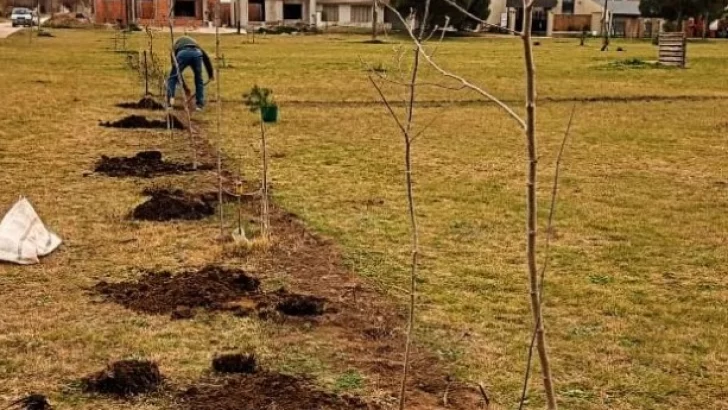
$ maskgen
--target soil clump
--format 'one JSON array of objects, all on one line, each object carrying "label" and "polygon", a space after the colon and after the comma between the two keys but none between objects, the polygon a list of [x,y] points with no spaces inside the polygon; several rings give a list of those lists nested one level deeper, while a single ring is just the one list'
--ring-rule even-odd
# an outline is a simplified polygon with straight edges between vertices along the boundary
[{"label": "soil clump", "polygon": [[145,190],[143,193],[152,197],[135,208],[131,215],[132,218],[137,220],[158,221],[183,220],[198,220],[203,219],[215,213],[215,204],[218,202],[216,194],[209,195],[191,194],[179,189],[156,189],[152,190]]},{"label": "soil clump", "polygon": [[[171,174],[176,174],[195,171],[193,165],[188,163],[180,163],[165,161],[160,151],[142,151],[131,157],[113,157],[103,156],[96,164],[94,171],[100,173],[113,177],[140,177],[149,178],[160,175]],[[211,168],[209,165],[199,165],[196,170],[207,170]]]},{"label": "soil clump", "polygon": [[312,385],[308,380],[287,375],[265,371],[253,374],[239,375],[227,378],[215,384],[207,383],[189,388],[179,396],[180,408],[184,410],[299,410],[305,409],[328,410],[372,410],[380,408],[364,402],[357,398],[346,396],[339,396],[319,390]]},{"label": "soil clump", "polygon": [[87,392],[104,394],[125,397],[152,392],[158,390],[163,381],[163,377],[159,370],[157,364],[149,361],[131,360],[123,360],[111,364],[105,369],[99,372],[89,375],[82,380],[83,386],[83,390]]},{"label": "soil clump", "polygon": [[[116,128],[124,128],[129,129],[133,128],[154,129],[168,129],[168,124],[166,120],[152,120],[140,115],[130,115],[128,116],[116,121],[101,122],[100,125],[105,127]],[[171,124],[174,129],[183,130],[187,128],[176,116],[172,115],[171,117]]]},{"label": "soil clump", "polygon": [[214,358],[212,362],[212,367],[215,372],[222,373],[237,373],[250,374],[255,372],[257,367],[255,355],[253,354],[248,354],[237,353],[233,354],[225,354]]},{"label": "soil clump", "polygon": [[131,109],[154,110],[164,110],[166,107],[149,96],[146,96],[136,102],[128,102],[117,104],[118,107],[123,108]]}]

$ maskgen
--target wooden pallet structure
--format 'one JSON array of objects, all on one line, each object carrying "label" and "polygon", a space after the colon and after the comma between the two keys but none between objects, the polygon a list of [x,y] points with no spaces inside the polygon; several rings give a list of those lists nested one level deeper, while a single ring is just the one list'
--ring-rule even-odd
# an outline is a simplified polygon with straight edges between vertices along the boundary
[{"label": "wooden pallet structure", "polygon": [[681,32],[663,32],[659,34],[659,63],[663,65],[672,66],[676,66],[684,69],[686,66],[687,45],[685,33]]}]

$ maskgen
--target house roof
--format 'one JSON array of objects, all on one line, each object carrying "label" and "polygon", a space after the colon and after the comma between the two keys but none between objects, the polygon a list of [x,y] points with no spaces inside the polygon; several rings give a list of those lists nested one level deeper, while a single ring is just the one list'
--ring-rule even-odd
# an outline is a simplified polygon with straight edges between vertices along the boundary
[{"label": "house roof", "polygon": [[[609,0],[608,7],[609,11],[613,14],[618,15],[627,15],[640,16],[641,13],[639,9],[640,1],[638,0]],[[606,0],[593,0],[603,8]]]},{"label": "house roof", "polygon": [[[558,0],[535,0],[535,7],[544,8],[553,8],[557,6]],[[523,0],[507,0],[507,7],[512,8],[523,8]]]}]

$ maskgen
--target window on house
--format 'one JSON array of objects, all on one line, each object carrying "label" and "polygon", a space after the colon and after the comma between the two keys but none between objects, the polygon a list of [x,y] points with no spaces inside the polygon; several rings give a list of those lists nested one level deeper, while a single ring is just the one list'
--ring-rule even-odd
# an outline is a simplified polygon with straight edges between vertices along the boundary
[{"label": "window on house", "polygon": [[322,22],[339,22],[339,5],[324,5],[322,13]]},{"label": "window on house", "polygon": [[283,16],[284,20],[301,20],[303,17],[303,11],[302,4],[283,4]]},{"label": "window on house", "polygon": [[357,23],[364,23],[372,21],[372,6],[351,6],[351,21]]},{"label": "window on house", "polygon": [[563,0],[562,7],[562,14],[574,14],[575,8],[575,1],[573,0]]},{"label": "window on house", "polygon": [[196,17],[196,2],[193,0],[176,0],[174,3],[174,17]]}]

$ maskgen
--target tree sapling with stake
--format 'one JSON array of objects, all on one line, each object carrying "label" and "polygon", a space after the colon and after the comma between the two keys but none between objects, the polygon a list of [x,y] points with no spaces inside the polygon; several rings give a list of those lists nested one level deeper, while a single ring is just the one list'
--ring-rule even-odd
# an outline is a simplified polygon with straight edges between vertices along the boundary
[{"label": "tree sapling with stake", "polygon": [[265,124],[276,122],[278,118],[278,108],[274,101],[272,96],[273,92],[268,88],[262,88],[257,85],[255,85],[250,92],[243,95],[245,103],[249,108],[251,112],[260,112],[261,148],[262,178],[261,187],[261,236],[264,240],[268,240],[270,235],[269,199],[268,184],[268,161],[267,148],[266,129]]}]

